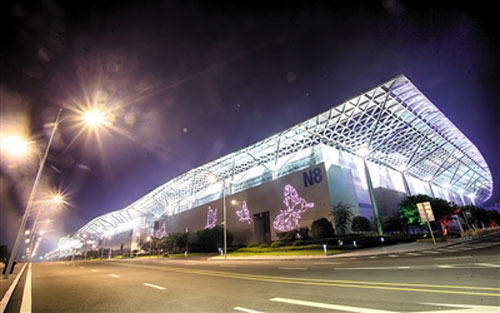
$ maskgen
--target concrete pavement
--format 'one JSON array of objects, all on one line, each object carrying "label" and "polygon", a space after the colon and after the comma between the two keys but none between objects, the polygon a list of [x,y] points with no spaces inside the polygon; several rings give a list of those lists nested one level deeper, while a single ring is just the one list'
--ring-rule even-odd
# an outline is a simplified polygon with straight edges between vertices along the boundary
[{"label": "concrete pavement", "polygon": [[500,300],[498,242],[491,241],[460,246],[452,250],[416,256],[401,254],[396,257],[380,255],[373,259],[361,257],[315,260],[234,260],[218,262],[204,260],[162,259],[145,259],[41,263],[33,265],[33,312],[305,312],[366,312],[381,313],[404,312],[432,312],[443,308],[447,312],[498,312]]}]

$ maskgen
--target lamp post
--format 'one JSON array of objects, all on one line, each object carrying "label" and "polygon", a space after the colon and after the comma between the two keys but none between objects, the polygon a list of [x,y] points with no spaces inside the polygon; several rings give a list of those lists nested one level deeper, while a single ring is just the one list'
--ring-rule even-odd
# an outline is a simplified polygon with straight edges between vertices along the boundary
[{"label": "lamp post", "polygon": [[56,130],[60,120],[62,109],[59,109],[54,126],[52,130],[51,135],[44,154],[40,162],[38,171],[28,200],[24,214],[22,218],[21,222],[13,248],[7,266],[5,273],[3,276],[4,279],[7,279],[12,268],[14,261],[16,257],[17,253],[26,225],[28,218],[30,214],[34,199],[37,191],[44,166],[46,160],[55,134],[55,130]]},{"label": "lamp post", "polygon": [[212,173],[209,177],[209,181],[213,183],[219,181],[222,183],[223,193],[223,241],[224,249],[223,253],[224,255],[224,259],[227,260],[227,219],[226,198],[226,186],[225,181],[224,179],[220,179],[220,177]]},{"label": "lamp post", "polygon": [[[7,279],[13,266],[14,261],[16,257],[28,219],[30,215],[36,193],[37,192],[40,180],[48,154],[54,138],[55,132],[60,123],[66,119],[61,119],[62,108],[59,108],[53,128],[48,142],[43,156],[40,160],[38,171],[27,202],[25,211],[21,220],[21,223],[16,238],[5,273],[3,276],[4,279]],[[108,124],[103,113],[96,110],[86,111],[82,117],[82,121],[87,125],[91,127],[96,127],[102,124]],[[18,155],[26,150],[24,144],[20,146],[19,140],[15,140],[12,143],[16,145],[14,153]]]}]

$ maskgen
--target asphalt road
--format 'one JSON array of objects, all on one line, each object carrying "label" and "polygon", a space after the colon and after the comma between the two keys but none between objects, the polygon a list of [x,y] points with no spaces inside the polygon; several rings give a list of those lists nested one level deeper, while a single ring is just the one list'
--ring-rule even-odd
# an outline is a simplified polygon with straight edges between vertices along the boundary
[{"label": "asphalt road", "polygon": [[[205,259],[175,260],[149,259],[37,263],[32,266],[32,312],[369,312],[373,313],[396,312],[500,312],[500,244],[490,241],[420,252],[372,257],[318,259],[278,261],[209,261]],[[8,310],[15,313],[17,309],[13,304]]]}]

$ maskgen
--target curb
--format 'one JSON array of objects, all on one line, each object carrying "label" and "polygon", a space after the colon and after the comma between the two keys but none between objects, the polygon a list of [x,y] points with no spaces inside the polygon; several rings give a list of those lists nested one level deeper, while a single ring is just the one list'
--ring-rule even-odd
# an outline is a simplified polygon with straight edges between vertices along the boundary
[{"label": "curb", "polygon": [[7,291],[3,296],[0,302],[0,313],[4,313],[5,309],[6,309],[15,289],[17,286],[22,275],[28,264],[29,263],[25,263],[25,264],[19,273],[11,284]]}]

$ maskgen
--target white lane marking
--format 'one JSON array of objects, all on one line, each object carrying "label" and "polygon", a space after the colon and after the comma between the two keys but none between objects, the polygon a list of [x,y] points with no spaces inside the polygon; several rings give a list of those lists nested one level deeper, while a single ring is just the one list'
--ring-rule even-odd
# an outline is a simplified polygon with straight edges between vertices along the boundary
[{"label": "white lane marking", "polygon": [[415,256],[419,256],[422,254],[416,253],[406,253],[406,255]]},{"label": "white lane marking", "polygon": [[13,281],[7,291],[4,295],[0,302],[0,313],[3,313],[7,306],[8,302],[9,302],[12,295],[22,275],[28,264],[26,263],[18,274]]},{"label": "white lane marking", "polygon": [[460,256],[458,257],[445,257],[435,258],[435,260],[442,260],[453,259],[457,259],[472,258],[472,256]]},{"label": "white lane marking", "polygon": [[396,268],[401,269],[408,269],[411,267],[409,266],[399,266]]},{"label": "white lane marking", "polygon": [[395,313],[392,311],[390,311],[373,309],[357,307],[348,306],[331,304],[315,302],[283,298],[276,297],[278,298],[273,298],[268,300],[271,301],[290,304],[299,305],[310,307],[326,309],[357,313]]},{"label": "white lane marking", "polygon": [[450,265],[436,265],[440,268],[456,268],[454,266]]},{"label": "white lane marking", "polygon": [[263,313],[263,312],[250,309],[239,307],[234,307],[234,311],[235,310],[248,313]]},{"label": "white lane marking", "polygon": [[120,278],[120,276],[115,274],[110,274],[108,275],[114,278]]},{"label": "white lane marking", "polygon": [[92,269],[90,270],[93,272],[98,272],[98,270]]},{"label": "white lane marking", "polygon": [[144,283],[144,285],[149,287],[154,288],[161,290],[166,290],[166,288],[152,284],[146,283]]},{"label": "white lane marking", "polygon": [[397,255],[388,255],[388,257],[393,257],[391,258],[400,257]]},{"label": "white lane marking", "polygon": [[79,267],[79,268],[84,269],[86,267],[80,266]]},{"label": "white lane marking", "polygon": [[491,267],[500,268],[500,265],[488,263],[477,263],[475,264],[480,265],[486,267]]},{"label": "white lane marking", "polygon": [[437,254],[441,253],[441,252],[430,250],[426,250],[422,251],[422,253],[431,254]]},{"label": "white lane marking", "polygon": [[[433,303],[421,303],[419,304],[437,306],[441,309],[441,307],[449,307],[455,309],[449,310],[442,310],[422,311],[417,312],[419,313],[454,313],[458,312],[469,313],[467,312],[474,313],[498,313],[500,307],[498,306],[475,305],[461,304],[453,304]],[[458,307],[461,310],[457,310]]]},{"label": "white lane marking", "polygon": [[32,311],[32,281],[31,268],[32,264],[30,263],[28,267],[28,270],[25,283],[20,311],[20,313],[31,313]]},{"label": "white lane marking", "polygon": [[312,264],[321,265],[327,265],[338,264],[342,264],[342,262],[315,262]]},{"label": "white lane marking", "polygon": [[353,258],[349,258],[350,260],[354,260],[358,259],[354,257]]},{"label": "white lane marking", "polygon": [[378,257],[374,256],[370,256],[369,259],[376,259]]},{"label": "white lane marking", "polygon": [[306,270],[309,268],[301,267],[278,267],[278,269],[285,270]]},{"label": "white lane marking", "polygon": [[238,267],[235,265],[219,265],[220,267],[233,268]]}]

